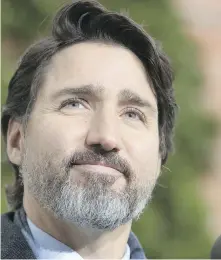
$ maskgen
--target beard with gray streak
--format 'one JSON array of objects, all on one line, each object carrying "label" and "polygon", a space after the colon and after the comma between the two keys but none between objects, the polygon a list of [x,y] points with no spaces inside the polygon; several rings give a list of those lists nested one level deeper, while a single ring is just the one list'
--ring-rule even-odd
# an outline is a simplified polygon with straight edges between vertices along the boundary
[{"label": "beard with gray streak", "polygon": [[[77,225],[79,227],[110,231],[115,229],[131,220],[138,220],[140,216],[151,199],[151,195],[157,180],[153,179],[146,183],[137,180],[135,173],[126,161],[115,154],[111,153],[102,154],[94,151],[75,152],[72,156],[59,161],[55,155],[41,154],[37,155],[30,149],[26,149],[23,155],[20,170],[21,175],[28,190],[36,200],[40,206],[53,214],[55,218]],[[111,175],[92,172],[84,172],[80,174],[81,178],[77,180],[73,180],[73,172],[74,166],[80,162],[88,161],[89,159],[93,161],[102,161],[116,165],[120,168],[122,173],[127,180],[126,185],[120,192],[110,188],[119,177]]]}]

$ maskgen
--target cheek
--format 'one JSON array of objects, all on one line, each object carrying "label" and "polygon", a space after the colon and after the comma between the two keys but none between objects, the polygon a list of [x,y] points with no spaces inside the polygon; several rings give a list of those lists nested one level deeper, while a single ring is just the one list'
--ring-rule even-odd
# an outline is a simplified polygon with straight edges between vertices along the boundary
[{"label": "cheek", "polygon": [[157,173],[158,175],[159,161],[159,138],[157,133],[150,133],[150,132],[139,136],[139,138],[131,138],[130,141],[127,146],[127,152],[131,161],[132,166],[135,168],[137,173],[141,179],[147,178],[148,179],[154,177]]},{"label": "cheek", "polygon": [[33,147],[34,144],[36,150],[37,149],[47,151],[51,151],[55,152],[57,151],[61,153],[61,151],[67,152],[74,149],[81,144],[85,137],[86,131],[88,126],[88,122],[82,119],[81,120],[77,120],[70,116],[52,116],[51,114],[46,116],[42,117],[41,121],[36,121],[32,123],[29,129],[29,138]]}]

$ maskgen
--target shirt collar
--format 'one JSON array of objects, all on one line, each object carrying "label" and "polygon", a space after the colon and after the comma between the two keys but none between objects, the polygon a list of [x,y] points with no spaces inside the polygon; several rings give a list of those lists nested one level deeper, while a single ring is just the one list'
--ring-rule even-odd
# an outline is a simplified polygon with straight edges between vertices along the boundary
[{"label": "shirt collar", "polygon": [[[27,216],[27,222],[29,226],[32,236],[33,241],[35,245],[38,249],[37,249],[39,257],[40,258],[55,259],[66,259],[72,257],[72,258],[81,260],[83,259],[78,253],[74,251],[69,247],[56,239],[36,226]],[[130,258],[130,248],[127,243],[125,253],[122,259],[123,260],[129,260]]]}]

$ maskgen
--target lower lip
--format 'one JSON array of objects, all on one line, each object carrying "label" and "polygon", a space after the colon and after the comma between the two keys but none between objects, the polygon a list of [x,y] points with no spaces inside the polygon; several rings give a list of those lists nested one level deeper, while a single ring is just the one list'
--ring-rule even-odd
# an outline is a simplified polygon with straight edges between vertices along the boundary
[{"label": "lower lip", "polygon": [[85,170],[98,172],[103,173],[105,173],[117,176],[122,175],[122,173],[110,167],[99,165],[82,164],[80,165],[74,165],[74,168],[77,168]]}]

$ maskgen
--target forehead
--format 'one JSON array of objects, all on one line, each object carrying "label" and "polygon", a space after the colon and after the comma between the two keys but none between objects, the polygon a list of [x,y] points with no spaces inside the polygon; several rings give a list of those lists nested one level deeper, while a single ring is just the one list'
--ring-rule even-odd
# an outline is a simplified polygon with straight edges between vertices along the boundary
[{"label": "forehead", "polygon": [[52,59],[47,72],[43,88],[44,96],[51,96],[56,92],[67,87],[79,87],[85,85],[89,85],[102,86],[110,98],[111,95],[116,95],[124,89],[129,89],[138,94],[148,97],[149,101],[154,104],[156,101],[147,78],[146,72],[142,63],[134,53],[127,49],[121,46],[101,43],[97,42],[83,42],[85,43],[80,43],[67,47],[55,55]]}]

